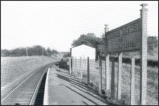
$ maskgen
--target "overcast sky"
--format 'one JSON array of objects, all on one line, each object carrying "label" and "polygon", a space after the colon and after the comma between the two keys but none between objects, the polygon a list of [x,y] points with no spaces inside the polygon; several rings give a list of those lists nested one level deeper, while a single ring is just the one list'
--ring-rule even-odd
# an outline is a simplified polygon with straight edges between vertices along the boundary
[{"label": "overcast sky", "polygon": [[7,48],[5,49],[10,49],[18,47],[23,47],[35,45],[41,45],[45,47],[48,47],[56,49],[59,51],[68,51],[71,46],[72,42],[76,39],[82,34],[91,33],[95,33],[99,38],[104,31],[104,24],[108,24],[110,30],[116,28],[120,26],[136,19],[140,17],[140,10],[141,8],[140,3],[147,3],[148,13],[148,35],[158,36],[158,1],[20,1],[22,2],[16,1],[1,1],[1,42],[1,49]]}]

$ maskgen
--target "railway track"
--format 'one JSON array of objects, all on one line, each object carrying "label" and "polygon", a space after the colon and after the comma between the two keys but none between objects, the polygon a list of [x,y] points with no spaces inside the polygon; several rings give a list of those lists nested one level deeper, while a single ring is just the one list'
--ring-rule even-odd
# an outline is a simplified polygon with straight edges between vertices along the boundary
[{"label": "railway track", "polygon": [[8,92],[7,93],[2,99],[1,97],[1,105],[19,105],[17,104],[22,105],[33,105],[38,103],[39,101],[39,105],[42,98],[43,100],[43,93],[45,82],[47,70],[46,66],[45,68],[37,71],[30,74],[26,77],[14,88]]}]

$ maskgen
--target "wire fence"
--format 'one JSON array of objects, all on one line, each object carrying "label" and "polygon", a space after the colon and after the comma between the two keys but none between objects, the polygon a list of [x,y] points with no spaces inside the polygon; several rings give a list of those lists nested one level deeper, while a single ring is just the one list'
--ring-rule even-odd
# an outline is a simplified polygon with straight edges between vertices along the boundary
[{"label": "wire fence", "polygon": [[[97,91],[99,91],[100,87],[100,83],[102,83],[101,88],[102,91],[105,91],[106,87],[106,64],[104,59],[101,59],[101,63],[100,65],[100,60],[90,59],[88,61],[88,58],[76,58],[72,57],[72,75],[73,75],[78,78],[84,83],[86,84],[91,85],[91,87]],[[125,104],[130,104],[130,95],[131,87],[130,89],[131,81],[131,65],[129,64],[123,63],[122,66],[123,66],[122,71],[122,81],[121,98],[127,103]],[[158,68],[156,68],[148,67],[148,87],[149,89],[147,91],[149,100],[147,101],[150,102],[153,100],[153,103],[156,104],[158,97],[157,95],[151,95],[154,94],[158,94],[158,88],[156,82],[154,82],[158,77],[159,76],[154,77],[158,72]],[[117,97],[118,75],[118,62],[112,59],[109,64],[111,75],[110,74],[111,87],[110,91],[111,93],[111,97],[114,99],[118,98]],[[135,68],[135,94],[134,94],[136,98],[135,99],[136,104],[140,104],[140,67],[136,65]],[[100,80],[100,72],[103,72],[101,73],[102,77],[102,80]],[[88,68],[89,70],[89,77],[88,74]],[[88,83],[88,77],[89,79],[89,84]],[[158,81],[157,82],[158,84]]]},{"label": "wire fence", "polygon": [[[82,82],[87,83],[88,83],[87,81],[88,79],[87,80],[88,76],[88,67],[89,67],[89,84],[93,86],[94,88],[94,89],[98,90],[99,89],[100,75],[99,64],[99,60],[97,61],[94,59],[89,59],[89,60],[86,58],[72,58],[72,75],[73,75],[81,80]],[[103,59],[101,63],[102,69],[102,89],[104,90],[106,85],[105,80],[105,62]]]}]

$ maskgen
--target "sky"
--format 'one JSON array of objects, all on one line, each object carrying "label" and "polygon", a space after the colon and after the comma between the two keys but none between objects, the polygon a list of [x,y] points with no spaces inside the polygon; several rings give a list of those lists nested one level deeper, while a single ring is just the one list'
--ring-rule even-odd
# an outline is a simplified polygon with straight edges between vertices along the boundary
[{"label": "sky", "polygon": [[100,38],[104,31],[104,24],[108,24],[109,30],[114,29],[132,21],[140,17],[140,11],[141,7],[140,4],[145,3],[149,4],[147,5],[148,12],[148,35],[154,36],[158,36],[158,1],[1,1],[1,49],[13,49],[19,47],[29,47],[35,45],[39,45],[60,51],[69,51],[73,40],[77,39],[81,34],[93,33]]}]

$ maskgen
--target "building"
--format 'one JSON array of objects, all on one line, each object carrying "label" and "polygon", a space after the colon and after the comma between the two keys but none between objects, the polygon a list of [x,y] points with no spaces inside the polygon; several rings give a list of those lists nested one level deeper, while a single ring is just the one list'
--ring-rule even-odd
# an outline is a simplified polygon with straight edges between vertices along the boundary
[{"label": "building", "polygon": [[93,47],[89,45],[83,44],[80,45],[75,47],[72,47],[71,50],[71,56],[78,59],[81,58],[85,58],[89,57],[91,59],[96,59],[96,49]]}]

